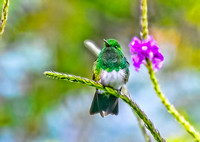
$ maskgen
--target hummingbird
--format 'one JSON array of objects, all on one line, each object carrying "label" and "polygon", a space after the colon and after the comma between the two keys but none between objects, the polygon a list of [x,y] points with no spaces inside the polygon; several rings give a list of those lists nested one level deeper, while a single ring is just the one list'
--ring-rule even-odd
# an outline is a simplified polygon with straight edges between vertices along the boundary
[{"label": "hummingbird", "polygon": [[[109,39],[105,40],[104,38],[104,47],[101,51],[98,57],[94,63],[93,70],[93,80],[102,84],[105,86],[111,87],[121,92],[122,86],[125,85],[128,80],[129,76],[129,64],[126,59],[117,40],[113,39]],[[98,89],[97,88],[91,105],[90,112],[91,115],[98,113],[103,117],[109,114],[116,115],[118,115],[118,98],[102,90]]]}]

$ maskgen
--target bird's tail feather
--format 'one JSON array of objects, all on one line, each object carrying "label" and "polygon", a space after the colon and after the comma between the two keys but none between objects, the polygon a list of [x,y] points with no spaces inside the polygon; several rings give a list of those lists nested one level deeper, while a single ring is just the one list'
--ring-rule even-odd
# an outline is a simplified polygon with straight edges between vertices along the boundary
[{"label": "bird's tail feather", "polygon": [[90,109],[90,113],[91,115],[93,114],[100,113],[102,117],[107,116],[105,115],[112,114],[117,115],[118,113],[118,98],[114,96],[104,92],[102,92],[97,89],[94,96],[92,104]]}]

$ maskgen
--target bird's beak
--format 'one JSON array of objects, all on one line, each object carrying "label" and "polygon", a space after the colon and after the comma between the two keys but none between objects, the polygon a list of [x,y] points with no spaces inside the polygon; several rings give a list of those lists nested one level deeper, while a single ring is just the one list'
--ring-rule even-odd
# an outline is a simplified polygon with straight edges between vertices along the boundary
[{"label": "bird's beak", "polygon": [[110,45],[104,38],[104,42],[106,46],[106,47],[110,47]]}]

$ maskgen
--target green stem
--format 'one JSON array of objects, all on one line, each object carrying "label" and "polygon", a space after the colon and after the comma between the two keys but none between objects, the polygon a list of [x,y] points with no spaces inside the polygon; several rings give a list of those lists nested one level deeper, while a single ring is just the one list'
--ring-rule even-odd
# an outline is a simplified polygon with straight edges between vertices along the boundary
[{"label": "green stem", "polygon": [[[141,35],[141,39],[145,40],[147,38],[148,34],[148,25],[147,10],[147,0],[140,0],[141,10],[141,16],[142,14],[141,19],[141,28],[142,32]],[[145,128],[143,125],[142,127],[141,120],[138,119],[138,118],[137,116],[138,121],[139,124],[143,134],[146,141],[146,142],[150,142],[151,141],[150,138],[146,132]]]},{"label": "green stem", "polygon": [[[137,119],[138,123],[143,135],[146,142],[151,142],[151,138],[150,137],[147,133],[144,122],[139,118],[141,117],[138,117],[136,113],[133,111],[133,112],[135,115]],[[129,92],[127,90],[125,84],[122,88],[121,94],[122,93],[124,95],[129,96],[129,99],[131,99]]]},{"label": "green stem", "polygon": [[123,95],[117,91],[109,87],[104,86],[100,83],[98,83],[92,80],[85,78],[84,78],[77,76],[66,74],[64,74],[56,72],[47,71],[43,73],[48,77],[55,79],[69,81],[73,82],[80,83],[97,88],[103,90],[107,91],[108,93],[113,95],[119,98],[120,98],[130,106],[135,112],[143,121],[145,124],[147,128],[151,133],[154,137],[156,141],[161,142],[165,142],[165,139],[162,138],[158,130],[156,129],[151,121],[146,115],[132,99],[130,99],[130,97],[126,95]]},{"label": "green stem", "polygon": [[146,142],[151,142],[150,136],[148,135],[146,129],[142,120],[136,115],[137,120],[143,135]]},{"label": "green stem", "polygon": [[[152,67],[151,60],[150,62],[147,58],[147,66],[150,77],[151,80],[154,86],[154,89],[158,96],[161,100],[162,102],[170,113],[176,118],[176,120],[182,124],[188,133],[192,135],[196,140],[196,141],[200,141],[200,136],[199,132],[195,130],[193,126],[181,115],[179,113],[175,108],[174,106],[170,104],[170,102],[166,99],[159,86]],[[147,9],[147,0],[141,0],[141,8],[142,14],[141,21],[142,35],[142,39],[145,40],[147,38],[148,34],[148,26]]]},{"label": "green stem", "polygon": [[9,0],[4,0],[4,1],[3,7],[2,14],[0,22],[0,35],[2,35],[4,31],[5,25],[7,20],[8,14],[8,12]]},{"label": "green stem", "polygon": [[166,99],[163,93],[162,93],[159,85],[154,72],[153,70],[151,60],[150,62],[147,58],[147,66],[146,64],[150,77],[151,81],[154,87],[154,89],[156,93],[161,100],[161,101],[165,106],[166,108],[169,112],[170,113],[174,116],[176,120],[182,124],[187,132],[193,136],[196,140],[196,141],[200,141],[200,136],[199,132],[195,130],[193,126],[180,114],[179,113],[173,105],[171,104],[170,103],[167,98]]},{"label": "green stem", "polygon": [[141,35],[143,40],[145,40],[147,38],[148,34],[148,25],[147,10],[147,0],[141,0],[141,13],[142,11],[141,21],[142,35]]}]

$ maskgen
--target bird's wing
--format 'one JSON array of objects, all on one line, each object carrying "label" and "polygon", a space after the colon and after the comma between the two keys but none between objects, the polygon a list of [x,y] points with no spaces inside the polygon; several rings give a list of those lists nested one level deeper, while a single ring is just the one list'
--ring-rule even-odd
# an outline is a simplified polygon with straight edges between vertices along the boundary
[{"label": "bird's wing", "polygon": [[98,66],[98,62],[97,59],[94,63],[93,68],[93,80],[98,82],[100,79],[100,75],[102,71],[102,69]]},{"label": "bird's wing", "polygon": [[125,57],[124,57],[126,61],[126,65],[127,67],[125,69],[126,75],[125,76],[125,80],[124,78],[125,83],[128,81],[129,77],[129,68],[130,64],[129,63],[126,59]]}]

